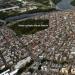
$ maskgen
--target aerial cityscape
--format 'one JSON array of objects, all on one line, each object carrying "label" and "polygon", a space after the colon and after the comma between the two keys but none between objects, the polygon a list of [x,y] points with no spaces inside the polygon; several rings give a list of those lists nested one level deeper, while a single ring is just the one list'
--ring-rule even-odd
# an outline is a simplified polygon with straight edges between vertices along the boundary
[{"label": "aerial cityscape", "polygon": [[75,0],[0,0],[0,75],[75,75]]}]

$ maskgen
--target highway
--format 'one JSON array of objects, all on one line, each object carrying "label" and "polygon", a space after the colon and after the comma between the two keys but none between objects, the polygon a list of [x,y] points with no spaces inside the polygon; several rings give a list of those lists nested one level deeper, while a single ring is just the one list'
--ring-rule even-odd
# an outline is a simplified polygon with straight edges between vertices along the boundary
[{"label": "highway", "polygon": [[6,22],[10,22],[23,19],[25,18],[29,19],[34,16],[40,16],[45,15],[49,12],[41,12],[39,13],[27,14],[18,15],[18,16],[9,17],[5,19]]}]

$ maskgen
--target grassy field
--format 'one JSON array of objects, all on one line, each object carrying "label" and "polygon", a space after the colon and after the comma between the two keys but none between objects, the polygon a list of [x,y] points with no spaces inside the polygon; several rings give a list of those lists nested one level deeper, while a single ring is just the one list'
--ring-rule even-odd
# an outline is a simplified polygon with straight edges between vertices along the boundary
[{"label": "grassy field", "polygon": [[49,21],[47,20],[35,20],[29,19],[31,20],[28,20],[16,23],[16,24],[9,26],[8,27],[15,31],[18,36],[21,36],[23,34],[27,34],[25,35],[30,34],[34,34],[36,32],[47,28],[47,26],[45,27],[20,27],[17,25],[48,25],[49,23]]}]

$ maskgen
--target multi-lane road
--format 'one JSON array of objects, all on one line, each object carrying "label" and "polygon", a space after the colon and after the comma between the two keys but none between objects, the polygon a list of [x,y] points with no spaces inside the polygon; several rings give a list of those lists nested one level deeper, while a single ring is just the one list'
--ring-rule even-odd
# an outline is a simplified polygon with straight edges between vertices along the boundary
[{"label": "multi-lane road", "polygon": [[25,19],[29,19],[35,16],[40,16],[48,14],[48,12],[39,12],[41,13],[36,13],[28,14],[24,14],[16,16],[6,18],[5,21],[9,22],[17,20]]}]

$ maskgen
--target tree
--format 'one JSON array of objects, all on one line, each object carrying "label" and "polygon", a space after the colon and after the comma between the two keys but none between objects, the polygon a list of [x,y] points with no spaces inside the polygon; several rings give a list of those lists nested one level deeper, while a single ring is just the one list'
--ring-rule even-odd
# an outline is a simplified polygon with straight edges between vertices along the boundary
[{"label": "tree", "polygon": [[60,2],[62,0],[52,0],[54,4],[56,4]]}]

